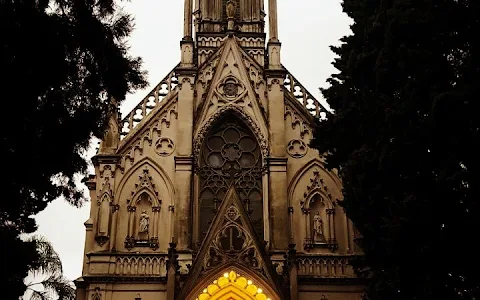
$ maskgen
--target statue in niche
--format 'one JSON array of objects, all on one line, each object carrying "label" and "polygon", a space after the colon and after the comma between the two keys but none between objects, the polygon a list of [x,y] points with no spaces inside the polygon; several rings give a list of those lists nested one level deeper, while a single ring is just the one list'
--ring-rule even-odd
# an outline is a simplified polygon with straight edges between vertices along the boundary
[{"label": "statue in niche", "polygon": [[233,30],[234,28],[235,9],[235,6],[234,1],[230,0],[231,1],[228,1],[226,8],[227,17],[228,21],[228,30]]},{"label": "statue in niche", "polygon": [[139,229],[139,234],[148,234],[149,226],[149,216],[146,211],[147,210],[143,210],[140,216]]},{"label": "statue in niche", "polygon": [[315,242],[322,242],[324,241],[323,222],[322,218],[321,218],[319,210],[318,212],[317,210],[313,219],[313,223],[314,239]]}]

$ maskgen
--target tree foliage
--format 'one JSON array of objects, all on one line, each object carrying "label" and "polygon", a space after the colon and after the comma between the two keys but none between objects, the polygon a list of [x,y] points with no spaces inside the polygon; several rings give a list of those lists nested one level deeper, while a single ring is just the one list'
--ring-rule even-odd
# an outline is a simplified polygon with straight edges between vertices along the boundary
[{"label": "tree foliage", "polygon": [[27,300],[48,300],[52,299],[67,300],[71,300],[75,299],[75,290],[73,286],[73,283],[63,276],[63,268],[60,258],[49,241],[41,237],[33,237],[28,240],[29,242],[33,242],[36,246],[38,257],[33,268],[29,270],[29,279],[26,285],[27,289],[24,295],[24,300],[27,296]]},{"label": "tree foliage", "polygon": [[338,55],[333,64],[340,71],[329,78],[330,87],[321,91],[335,113],[327,120],[317,122],[312,145],[327,156],[327,168],[337,168],[344,183],[344,206],[347,213],[363,236],[361,243],[365,255],[359,266],[368,268],[371,279],[366,293],[369,299],[479,299],[480,274],[476,268],[476,254],[470,251],[480,224],[479,190],[480,110],[480,40],[476,34],[480,29],[480,2],[471,0],[411,0],[367,1],[343,0],[343,9],[353,20],[352,35],[342,37],[340,46],[330,48]]},{"label": "tree foliage", "polygon": [[[2,272],[0,279],[2,283],[24,277],[29,264],[36,256],[31,247],[17,239],[18,233],[31,233],[37,229],[32,216],[44,209],[49,202],[62,196],[74,205],[80,205],[84,200],[82,191],[75,186],[74,174],[86,174],[87,163],[81,155],[88,147],[92,136],[102,137],[106,127],[107,115],[113,111],[111,98],[119,102],[123,100],[128,92],[146,85],[144,73],[141,69],[141,59],[129,56],[126,41],[132,29],[132,17],[122,12],[115,0],[33,0],[0,0],[0,31],[2,43],[0,50],[0,89],[3,102],[1,123],[2,131],[1,157],[5,160],[3,198],[0,202],[0,229],[2,245],[13,245],[9,247],[1,247],[1,258],[10,262],[19,259],[19,252],[26,255],[18,262],[11,273]],[[23,289],[9,290],[13,295],[21,295]],[[26,248],[20,251],[21,244]]]}]

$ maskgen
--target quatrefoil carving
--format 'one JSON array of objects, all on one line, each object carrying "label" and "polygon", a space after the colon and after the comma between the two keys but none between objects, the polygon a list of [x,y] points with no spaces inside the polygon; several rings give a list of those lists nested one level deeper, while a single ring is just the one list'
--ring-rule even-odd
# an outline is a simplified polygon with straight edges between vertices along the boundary
[{"label": "quatrefoil carving", "polygon": [[156,142],[155,149],[158,155],[163,156],[167,156],[171,155],[174,151],[175,147],[173,140],[167,137],[162,137]]},{"label": "quatrefoil carving", "polygon": [[305,156],[307,154],[308,148],[304,141],[303,141],[299,139],[295,139],[290,141],[287,147],[287,152],[291,157],[296,158],[301,158]]},{"label": "quatrefoil carving", "polygon": [[236,99],[242,96],[246,91],[246,89],[242,83],[235,77],[231,75],[223,79],[220,83],[217,88],[217,92],[226,100],[231,101]]}]

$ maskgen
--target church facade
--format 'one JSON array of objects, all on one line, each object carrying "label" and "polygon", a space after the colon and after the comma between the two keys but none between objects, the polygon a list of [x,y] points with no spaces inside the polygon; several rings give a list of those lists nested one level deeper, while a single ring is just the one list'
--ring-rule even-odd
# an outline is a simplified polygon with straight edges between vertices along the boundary
[{"label": "church facade", "polygon": [[[91,199],[91,215],[85,223],[86,231],[85,252],[82,276],[76,280],[77,300],[204,300],[208,299],[319,300],[361,300],[364,282],[356,276],[350,262],[362,252],[356,245],[356,230],[338,203],[343,200],[341,182],[336,173],[326,170],[321,155],[309,146],[314,118],[324,118],[329,113],[295,78],[281,63],[281,44],[278,37],[276,0],[269,0],[268,12],[264,11],[264,0],[185,0],[185,30],[181,44],[181,62],[123,119],[116,114],[110,116],[109,128],[94,159],[95,172],[87,182]],[[269,39],[265,31],[265,18],[269,16]]]}]

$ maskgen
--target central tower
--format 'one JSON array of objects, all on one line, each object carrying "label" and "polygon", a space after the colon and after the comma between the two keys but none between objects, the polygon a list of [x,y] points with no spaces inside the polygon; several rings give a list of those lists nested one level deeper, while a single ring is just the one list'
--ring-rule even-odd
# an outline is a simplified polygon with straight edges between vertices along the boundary
[{"label": "central tower", "polygon": [[185,0],[184,33],[184,37],[182,41],[184,45],[191,43],[196,49],[196,53],[195,57],[185,57],[184,61],[188,66],[191,62],[200,65],[205,62],[206,58],[216,50],[222,44],[227,34],[233,34],[239,38],[242,46],[249,54],[253,56],[261,66],[269,65],[273,68],[280,69],[280,44],[278,38],[277,11],[277,5],[276,0],[269,0],[269,9],[268,13],[269,17],[269,50],[276,49],[272,56],[273,61],[265,61],[266,57],[265,50],[266,43],[265,18],[266,17],[264,0]]},{"label": "central tower", "polygon": [[[264,34],[264,18],[265,16],[263,0],[197,0],[195,15],[196,23],[196,31],[198,34],[205,33],[224,33],[227,31],[235,31],[243,33],[253,33]],[[235,25],[229,28],[228,21],[234,21]]]}]

